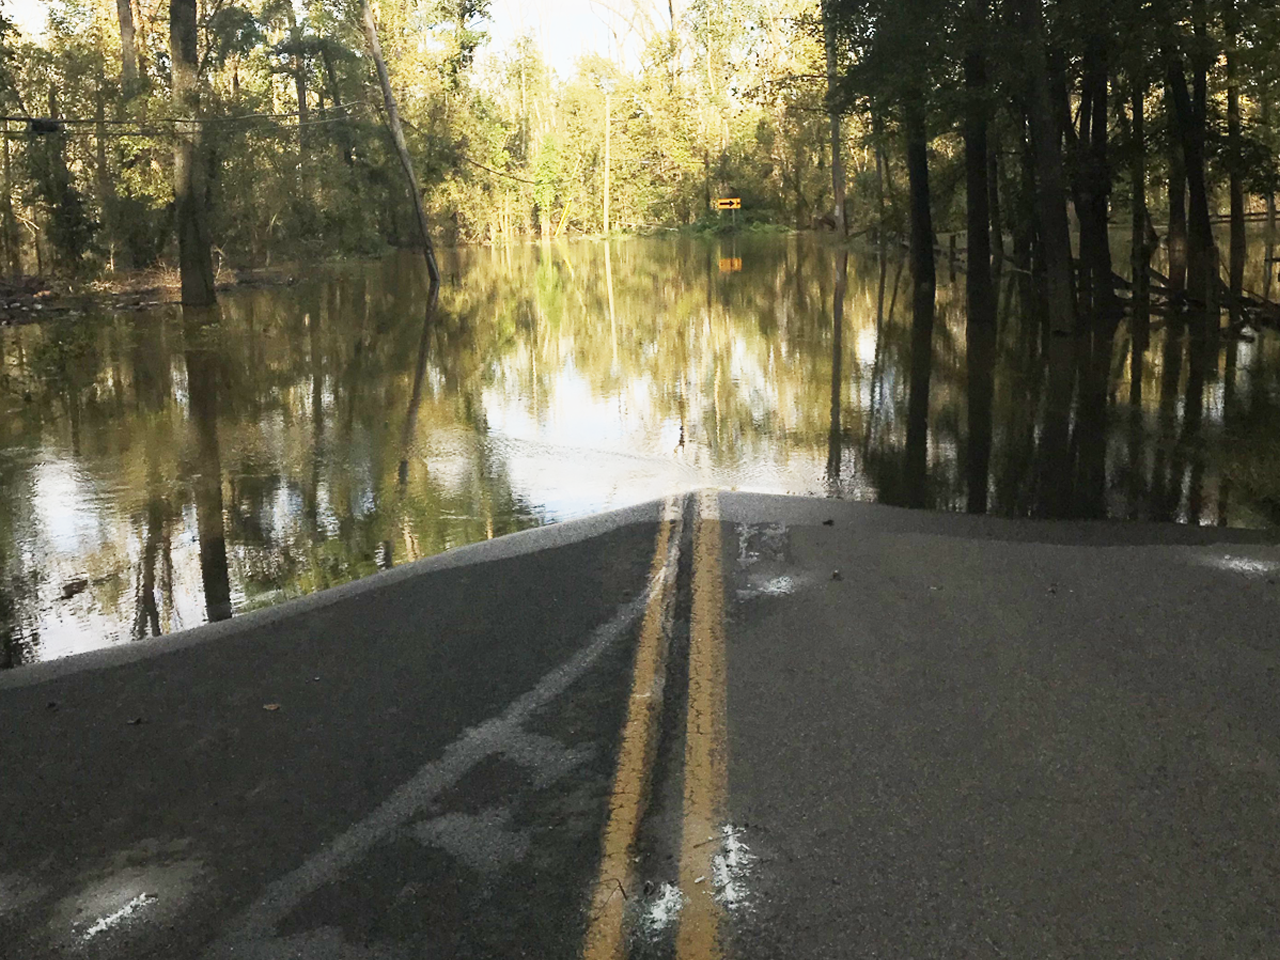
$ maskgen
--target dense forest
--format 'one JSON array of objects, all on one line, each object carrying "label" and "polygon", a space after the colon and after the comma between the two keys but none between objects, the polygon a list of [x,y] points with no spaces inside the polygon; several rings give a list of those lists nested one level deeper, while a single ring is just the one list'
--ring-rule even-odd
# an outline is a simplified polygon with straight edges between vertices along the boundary
[{"label": "dense forest", "polygon": [[[321,2],[202,3],[197,7],[190,112],[180,111],[184,71],[173,69],[170,4],[70,0],[52,6],[47,36],[37,45],[6,27],[1,78],[7,121],[3,223],[5,263],[10,272],[81,272],[144,266],[174,255],[174,145],[199,122],[201,176],[215,261],[239,265],[284,257],[367,254],[416,239],[413,215],[387,126],[359,5]],[[503,241],[709,221],[708,200],[726,189],[742,194],[746,219],[807,225],[831,209],[820,45],[806,4],[710,3],[666,7],[663,20],[637,14],[630,28],[643,42],[642,67],[633,71],[597,55],[553,67],[527,37],[503,51],[486,49],[484,0],[391,1],[377,4],[377,32],[437,242]]]},{"label": "dense forest", "polygon": [[1203,301],[1215,261],[1211,219],[1222,211],[1235,213],[1226,274],[1238,280],[1243,244],[1237,231],[1249,210],[1274,209],[1280,76],[1280,14],[1261,0],[1053,0],[883,0],[639,2],[613,19],[639,56],[549,64],[528,36],[503,51],[487,49],[487,0],[384,0],[371,15],[377,33],[364,29],[364,4],[267,0],[263,3],[66,0],[51,5],[46,36],[34,43],[2,21],[0,89],[7,116],[0,235],[7,272],[79,274],[150,265],[173,256],[181,205],[174,202],[175,176],[189,178],[210,218],[205,228],[217,264],[265,263],[272,258],[373,253],[416,240],[414,218],[378,91],[369,40],[379,38],[433,233],[445,244],[721,223],[710,202],[721,194],[743,197],[742,225],[758,222],[917,238],[914,268],[923,276],[938,231],[965,231],[974,255],[1005,247],[1022,268],[1040,267],[1065,324],[1069,229],[1078,223],[1088,296],[1110,296],[1108,224],[1133,222],[1133,262],[1149,262],[1163,223],[1174,288],[1189,282]]}]

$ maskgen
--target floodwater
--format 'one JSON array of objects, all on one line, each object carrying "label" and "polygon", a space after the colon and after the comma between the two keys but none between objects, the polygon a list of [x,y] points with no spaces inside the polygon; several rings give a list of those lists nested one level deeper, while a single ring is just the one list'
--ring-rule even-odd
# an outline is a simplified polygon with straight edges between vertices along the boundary
[{"label": "floodwater", "polygon": [[[843,256],[812,238],[643,241],[446,250],[439,311],[427,318],[424,269],[416,256],[306,269],[292,285],[227,292],[216,315],[195,315],[171,306],[0,331],[0,667],[15,666],[185,628],[302,595],[477,540],[705,485],[966,510],[978,507],[1006,516],[1068,515],[1271,528],[1280,518],[1280,335],[1226,343],[1211,370],[1190,374],[1185,331],[1156,317],[1136,394],[1130,381],[1129,332],[1121,323],[1103,396],[1080,390],[1071,420],[1070,453],[1089,490],[1047,511],[1042,498],[1045,390],[1040,317],[1023,303],[1016,273],[1001,287],[997,341],[979,370],[967,365],[963,281],[941,260],[927,404],[908,409],[923,368],[911,363],[911,289],[900,261],[868,249]],[[967,394],[975,381],[988,383],[992,429],[971,433]],[[1265,287],[1261,247],[1251,261],[1247,287]]]}]

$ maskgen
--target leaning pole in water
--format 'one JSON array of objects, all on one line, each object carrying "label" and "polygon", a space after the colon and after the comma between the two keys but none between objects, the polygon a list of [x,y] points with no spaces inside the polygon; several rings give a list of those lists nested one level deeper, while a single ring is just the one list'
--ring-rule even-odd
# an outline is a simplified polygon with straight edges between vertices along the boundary
[{"label": "leaning pole in water", "polygon": [[430,280],[430,299],[433,304],[438,294],[440,276],[417,177],[404,135],[386,65],[382,53],[373,11],[369,0],[361,0],[364,31],[377,71],[383,97],[388,126],[405,175],[420,231]]}]

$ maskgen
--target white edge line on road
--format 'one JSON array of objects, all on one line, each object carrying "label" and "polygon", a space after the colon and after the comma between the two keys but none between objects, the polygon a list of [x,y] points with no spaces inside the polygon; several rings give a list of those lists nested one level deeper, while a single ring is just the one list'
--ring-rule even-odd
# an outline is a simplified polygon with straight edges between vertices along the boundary
[{"label": "white edge line on road", "polygon": [[109,668],[207,643],[233,639],[293,617],[309,614],[344,600],[424,575],[471,565],[523,556],[599,537],[629,524],[652,522],[655,515],[665,519],[663,500],[643,504],[582,518],[560,521],[478,542],[455,547],[438,554],[264,608],[255,609],[223,621],[202,624],[167,635],[128,642],[8,670],[0,670],[0,690],[30,686],[88,670]]},{"label": "white edge line on road", "polygon": [[[294,870],[270,884],[261,896],[228,924],[224,933],[203,952],[206,960],[246,956],[251,951],[254,958],[275,956],[269,946],[279,922],[322,886],[339,878],[344,870],[360,860],[374,845],[418,815],[437,795],[455,785],[477,763],[501,749],[535,711],[554,700],[586,672],[605,650],[620,640],[630,626],[644,613],[651,594],[676,572],[669,564],[653,577],[640,595],[618,609],[613,617],[595,630],[588,645],[542,678],[536,686],[512,703],[503,714],[473,727],[446,748],[440,759],[425,765],[367,817],[351,827]],[[283,942],[281,956],[291,955]]]}]

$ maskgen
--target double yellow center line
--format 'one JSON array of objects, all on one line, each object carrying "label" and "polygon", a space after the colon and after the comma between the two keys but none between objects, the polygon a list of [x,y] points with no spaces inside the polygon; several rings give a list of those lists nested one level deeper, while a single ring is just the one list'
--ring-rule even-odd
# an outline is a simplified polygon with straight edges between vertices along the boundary
[{"label": "double yellow center line", "polygon": [[[683,902],[676,943],[676,960],[716,960],[720,957],[723,908],[716,896],[713,867],[725,815],[727,768],[723,585],[720,566],[721,546],[718,498],[714,491],[699,492],[693,535],[693,571],[679,887]],[[599,879],[593,893],[583,951],[583,960],[620,960],[626,955],[627,901],[635,891],[634,848],[649,791],[658,738],[684,510],[683,498],[669,498],[664,505],[650,575],[650,592],[636,653],[632,686],[603,840]]]}]

